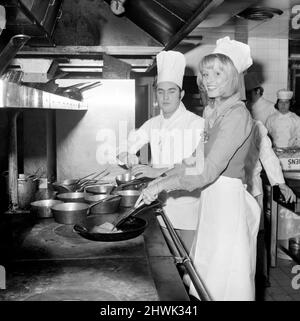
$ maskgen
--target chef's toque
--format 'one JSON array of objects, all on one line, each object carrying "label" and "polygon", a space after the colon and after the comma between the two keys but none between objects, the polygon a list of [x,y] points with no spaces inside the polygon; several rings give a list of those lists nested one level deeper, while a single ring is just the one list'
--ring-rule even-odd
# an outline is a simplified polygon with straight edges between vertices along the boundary
[{"label": "chef's toque", "polygon": [[289,100],[293,97],[293,91],[290,91],[285,89],[281,89],[277,91],[277,97],[278,99]]},{"label": "chef's toque", "polygon": [[251,66],[253,62],[251,57],[249,45],[243,43],[235,40],[230,40],[229,36],[224,38],[218,39],[216,43],[216,47],[213,52],[214,53],[218,53],[223,54],[229,57],[232,61],[238,72],[239,73],[241,73]]},{"label": "chef's toque", "polygon": [[183,54],[179,52],[173,51],[162,51],[156,56],[157,62],[157,83],[164,82],[172,82],[178,85],[182,89],[183,78],[186,64],[185,58]]}]

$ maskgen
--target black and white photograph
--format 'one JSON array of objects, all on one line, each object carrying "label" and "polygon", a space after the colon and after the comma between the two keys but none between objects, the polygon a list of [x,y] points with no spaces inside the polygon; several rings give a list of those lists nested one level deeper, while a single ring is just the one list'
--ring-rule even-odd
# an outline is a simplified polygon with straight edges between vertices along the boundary
[{"label": "black and white photograph", "polygon": [[[300,1],[286,0],[0,0],[0,310],[18,311],[19,302],[35,316],[34,306],[43,307],[45,302],[64,301],[62,307],[75,315],[78,309],[87,320],[110,318],[131,319],[142,317],[200,318],[202,309],[209,310],[203,301],[233,302],[300,301]],[[94,303],[81,307],[79,301]],[[57,308],[48,306],[50,315]]]}]

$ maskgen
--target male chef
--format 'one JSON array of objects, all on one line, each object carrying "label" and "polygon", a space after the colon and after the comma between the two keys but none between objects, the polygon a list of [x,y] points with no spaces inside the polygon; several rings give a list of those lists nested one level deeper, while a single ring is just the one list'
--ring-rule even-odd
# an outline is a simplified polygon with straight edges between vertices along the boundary
[{"label": "male chef", "polygon": [[[182,88],[183,78],[186,64],[184,55],[179,52],[173,51],[162,51],[157,56],[157,79],[155,87],[155,97],[160,110],[160,114],[146,121],[140,128],[129,135],[127,153],[123,152],[118,157],[121,161],[130,165],[134,165],[131,173],[137,177],[146,177],[155,178],[160,176],[187,158],[193,159],[197,158],[197,170],[203,168],[203,145],[204,119],[201,117],[187,110],[181,100],[185,94]],[[189,252],[197,225],[200,190],[196,190],[192,192],[175,191],[168,193],[164,209],[173,226]],[[138,161],[136,154],[146,143],[150,143],[151,153],[151,164],[145,164],[135,165]],[[164,233],[165,231],[164,223],[160,220]],[[197,147],[196,155],[192,156]]]},{"label": "male chef", "polygon": [[265,125],[267,118],[276,113],[275,104],[268,100],[263,97],[264,90],[255,72],[249,72],[244,76],[245,83],[247,102],[247,107],[251,114],[254,119],[260,121]]}]

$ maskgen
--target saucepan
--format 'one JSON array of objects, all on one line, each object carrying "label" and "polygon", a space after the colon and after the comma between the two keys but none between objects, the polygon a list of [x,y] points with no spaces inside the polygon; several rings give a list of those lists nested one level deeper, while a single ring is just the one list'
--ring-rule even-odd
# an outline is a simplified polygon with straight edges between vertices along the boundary
[{"label": "saucepan", "polygon": [[116,180],[117,185],[120,185],[133,181],[135,178],[136,177],[129,172],[125,173],[124,173],[116,176],[115,180]]},{"label": "saucepan", "polygon": [[74,192],[75,192],[76,188],[76,184],[78,180],[76,179],[68,179],[58,182],[56,182],[52,183],[53,188],[59,193]]},{"label": "saucepan", "polygon": [[116,197],[112,195],[110,195],[104,199],[102,199],[92,204],[83,203],[69,202],[55,205],[51,208],[55,221],[61,224],[74,224],[84,222],[86,218],[90,213],[91,208],[114,197]]},{"label": "saucepan", "polygon": [[[92,207],[90,210],[92,215],[93,214],[117,213],[120,203],[122,197],[119,195],[115,195],[114,199],[113,197]],[[92,204],[101,200],[106,199],[110,195],[103,194],[99,194],[97,195],[86,193],[84,198],[85,200],[88,204]]]},{"label": "saucepan", "polygon": [[120,205],[122,207],[133,207],[141,193],[141,191],[135,190],[122,190],[120,191],[114,191],[112,194],[121,196],[121,200]]},{"label": "saucepan", "polygon": [[70,192],[68,193],[63,193],[59,194],[55,197],[58,197],[56,198],[64,202],[84,202],[85,200],[85,193],[83,192]]},{"label": "saucepan", "polygon": [[110,194],[114,188],[115,186],[112,184],[104,184],[100,185],[86,186],[84,189],[86,193],[93,194]]},{"label": "saucepan", "polygon": [[46,200],[41,200],[33,202],[29,205],[31,205],[31,212],[38,218],[48,218],[53,217],[52,210],[51,212],[51,207],[57,204],[62,204],[63,202],[58,200],[48,199]]},{"label": "saucepan", "polygon": [[138,190],[147,186],[148,183],[154,179],[152,178],[145,177],[139,178],[137,178],[129,173],[127,173],[125,174],[119,175],[115,178],[118,186],[114,189],[117,191],[118,190],[129,190],[127,189],[134,190]]},{"label": "saucepan", "polygon": [[[137,209],[131,209],[122,214],[118,215],[93,215],[88,217],[83,223],[74,225],[74,229],[78,234],[87,239],[95,241],[112,242],[132,239],[138,236],[144,232],[148,225],[147,220],[139,217],[134,216],[138,214],[142,214],[146,212],[151,208],[161,206],[159,202],[155,202],[150,205],[144,205]],[[106,232],[99,232],[98,227],[105,224],[115,224],[116,221],[120,222],[120,219],[124,218],[125,215],[128,219],[122,222],[122,224],[118,228],[118,230],[114,230]],[[127,216],[130,214],[130,217]]]}]

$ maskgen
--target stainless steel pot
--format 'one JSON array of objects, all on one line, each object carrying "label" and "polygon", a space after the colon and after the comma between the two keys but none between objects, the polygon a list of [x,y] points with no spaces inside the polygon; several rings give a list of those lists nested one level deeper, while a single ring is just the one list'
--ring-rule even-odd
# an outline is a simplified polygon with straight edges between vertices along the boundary
[{"label": "stainless steel pot", "polygon": [[120,191],[117,191],[112,194],[120,195],[122,197],[121,199],[120,206],[125,207],[130,207],[134,206],[137,200],[141,193],[141,191],[135,190],[124,190]]},{"label": "stainless steel pot", "polygon": [[115,186],[111,184],[102,184],[104,185],[100,185],[86,186],[84,189],[86,193],[95,194],[110,194],[112,190],[113,190]]},{"label": "stainless steel pot", "polygon": [[70,224],[83,223],[86,218],[88,214],[89,205],[85,203],[67,202],[69,203],[64,203],[55,205],[51,208],[55,221],[61,224]]},{"label": "stainless steel pot", "polygon": [[51,208],[55,221],[61,224],[73,224],[80,223],[84,222],[87,217],[90,213],[90,210],[95,206],[106,200],[102,199],[92,204],[71,202],[60,204],[55,205]]},{"label": "stainless steel pot", "polygon": [[292,250],[296,251],[300,251],[300,236],[295,236],[297,237],[290,238],[289,241],[289,249]]},{"label": "stainless steel pot", "polygon": [[75,192],[76,188],[76,184],[78,180],[76,179],[68,179],[58,182],[56,182],[52,183],[53,188],[59,193],[74,192]]},{"label": "stainless steel pot", "polygon": [[31,203],[31,212],[38,218],[48,218],[53,217],[52,210],[51,212],[51,207],[57,204],[62,204],[63,202],[58,200],[48,199],[46,200],[42,200],[36,201]]},{"label": "stainless steel pot", "polygon": [[103,194],[100,194],[96,195],[87,193],[85,196],[85,200],[88,204],[92,204],[101,200],[103,200],[107,199],[107,200],[98,204],[94,206],[90,209],[92,215],[93,214],[103,214],[116,213],[119,207],[121,200],[121,196],[119,195],[113,195],[112,194],[110,199],[107,198],[111,195]]},{"label": "stainless steel pot", "polygon": [[120,175],[117,175],[115,179],[117,184],[117,185],[121,185],[129,182],[134,180],[135,178],[135,176],[128,172]]},{"label": "stainless steel pot", "polygon": [[69,193],[65,193],[59,194],[55,197],[58,197],[56,198],[64,202],[84,202],[85,200],[85,193],[83,192],[71,192]]}]

